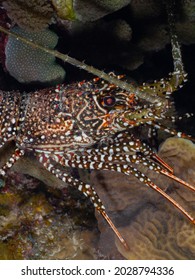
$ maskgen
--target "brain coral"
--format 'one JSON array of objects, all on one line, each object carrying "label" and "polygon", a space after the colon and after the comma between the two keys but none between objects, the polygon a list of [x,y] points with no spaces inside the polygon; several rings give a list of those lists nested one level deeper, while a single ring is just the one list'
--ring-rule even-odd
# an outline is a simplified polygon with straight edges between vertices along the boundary
[{"label": "brain coral", "polygon": [[[6,59],[5,64],[7,69],[12,76],[17,80],[22,83],[38,82],[47,83],[51,83],[55,82],[59,83],[64,80],[65,72],[63,68],[55,62],[55,57],[40,50],[35,49],[12,37],[8,37],[8,39],[5,50]],[[11,30],[29,39],[31,39],[38,44],[46,46],[53,49],[56,45],[58,41],[58,37],[55,33],[48,29],[36,32],[26,31],[18,27],[15,27]]]},{"label": "brain coral", "polygon": [[17,0],[7,0],[2,2],[3,6],[6,10],[9,17],[22,28],[30,30],[39,30],[45,28],[51,21],[51,20],[53,13],[53,9],[51,5],[50,1],[44,0],[35,0],[31,1]]}]

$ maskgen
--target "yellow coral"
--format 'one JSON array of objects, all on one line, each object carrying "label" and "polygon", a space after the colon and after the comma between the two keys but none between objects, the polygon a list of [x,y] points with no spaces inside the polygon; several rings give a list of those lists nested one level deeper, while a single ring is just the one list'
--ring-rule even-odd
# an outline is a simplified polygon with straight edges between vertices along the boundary
[{"label": "yellow coral", "polygon": [[52,3],[55,9],[58,16],[62,19],[71,20],[75,19],[75,14],[73,8],[73,1],[71,0],[52,0]]}]

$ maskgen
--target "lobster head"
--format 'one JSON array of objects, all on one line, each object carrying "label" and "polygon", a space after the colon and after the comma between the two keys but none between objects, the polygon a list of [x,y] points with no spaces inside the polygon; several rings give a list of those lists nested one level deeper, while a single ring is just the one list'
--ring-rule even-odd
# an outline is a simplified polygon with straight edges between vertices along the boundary
[{"label": "lobster head", "polygon": [[77,91],[77,100],[74,96],[74,103],[76,99],[78,105],[79,101],[81,106],[74,106],[74,110],[73,114],[78,121],[80,127],[89,133],[90,130],[95,135],[102,135],[112,134],[125,129],[129,126],[134,125],[135,121],[132,117],[141,105],[140,101],[136,95],[126,90],[123,90],[116,86],[117,85],[107,83],[99,78],[95,78],[92,82],[81,82],[77,87],[81,89],[80,96]]}]

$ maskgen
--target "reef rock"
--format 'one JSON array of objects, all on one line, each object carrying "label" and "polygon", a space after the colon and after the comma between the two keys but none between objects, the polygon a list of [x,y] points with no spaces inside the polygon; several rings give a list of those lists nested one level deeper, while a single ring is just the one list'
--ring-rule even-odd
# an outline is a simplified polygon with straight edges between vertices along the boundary
[{"label": "reef rock", "polygon": [[6,10],[8,15],[12,20],[13,22],[18,24],[21,28],[33,31],[38,30],[45,29],[51,22],[51,21],[53,14],[53,9],[51,4],[50,1],[44,0],[34,0],[30,1],[20,0],[5,0],[7,1],[2,1],[2,5]]}]

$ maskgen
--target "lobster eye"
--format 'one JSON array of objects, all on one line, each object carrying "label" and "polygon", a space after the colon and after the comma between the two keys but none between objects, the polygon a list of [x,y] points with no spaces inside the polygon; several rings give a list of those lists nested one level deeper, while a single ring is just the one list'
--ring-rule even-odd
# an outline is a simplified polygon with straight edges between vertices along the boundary
[{"label": "lobster eye", "polygon": [[110,107],[114,105],[115,105],[116,99],[115,101],[115,97],[111,96],[107,96],[103,98],[103,105],[109,107]]}]

